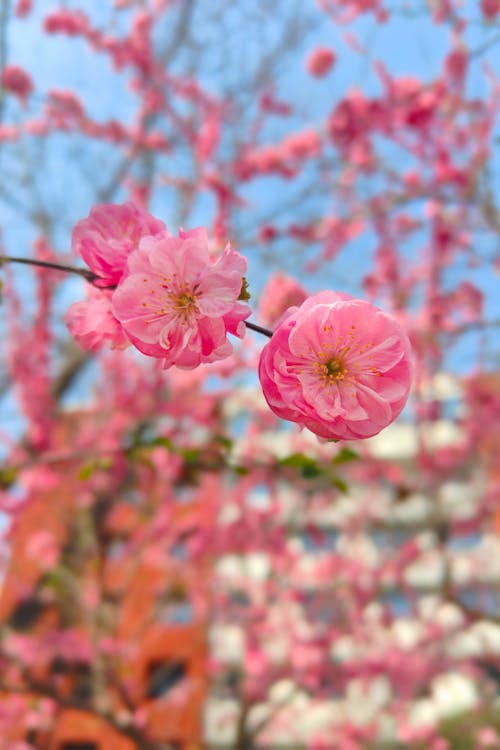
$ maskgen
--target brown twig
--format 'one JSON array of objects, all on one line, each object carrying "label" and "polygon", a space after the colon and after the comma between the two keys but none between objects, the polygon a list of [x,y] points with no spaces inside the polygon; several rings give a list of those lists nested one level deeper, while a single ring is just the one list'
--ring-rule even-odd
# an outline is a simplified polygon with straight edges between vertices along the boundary
[{"label": "brown twig", "polygon": [[72,273],[80,276],[90,283],[94,283],[99,277],[90,270],[53,262],[39,260],[30,258],[0,255],[0,266],[5,263],[13,263],[22,264],[70,273]]}]

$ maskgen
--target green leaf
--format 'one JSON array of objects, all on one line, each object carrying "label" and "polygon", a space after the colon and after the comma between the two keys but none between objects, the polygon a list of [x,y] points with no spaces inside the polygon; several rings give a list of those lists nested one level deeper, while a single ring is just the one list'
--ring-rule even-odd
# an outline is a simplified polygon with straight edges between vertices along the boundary
[{"label": "green leaf", "polygon": [[50,590],[54,592],[60,596],[64,593],[65,589],[65,582],[61,567],[57,566],[57,567],[51,569],[46,572],[43,578],[43,587]]},{"label": "green leaf", "polygon": [[113,459],[108,456],[104,456],[95,459],[86,463],[81,467],[79,471],[78,476],[81,481],[84,481],[90,478],[96,470],[106,470],[110,469],[113,465]]},{"label": "green leaf", "polygon": [[8,466],[0,467],[0,488],[7,488],[11,486],[15,481],[17,477],[18,473],[18,469],[14,467]]},{"label": "green leaf", "polygon": [[302,467],[301,472],[303,477],[307,479],[312,479],[322,474],[321,470],[313,460],[310,464],[306,464]]},{"label": "green leaf", "polygon": [[232,449],[233,445],[233,441],[229,438],[226,436],[222,435],[218,435],[216,436],[215,437],[215,442],[219,443],[229,451]]},{"label": "green leaf", "polygon": [[278,463],[283,466],[287,466],[296,468],[300,468],[306,463],[313,460],[303,454],[296,452],[282,459],[280,459]]},{"label": "green leaf", "polygon": [[355,451],[348,447],[343,447],[336,456],[332,459],[331,464],[337,464],[349,462],[355,460],[359,459],[359,454]]},{"label": "green leaf", "polygon": [[81,467],[78,476],[81,481],[84,481],[88,479],[92,476],[94,472],[96,467],[94,462],[88,462]]},{"label": "green leaf", "polygon": [[298,469],[304,478],[310,479],[318,476],[322,473],[320,468],[315,460],[301,453],[296,452],[279,461],[279,465]]},{"label": "green leaf", "polygon": [[113,464],[113,459],[109,456],[101,457],[97,459],[96,464],[96,468],[103,469],[101,470],[106,470],[112,468]]},{"label": "green leaf", "polygon": [[349,491],[349,487],[345,480],[337,476],[335,476],[331,478],[331,482],[333,486],[334,486],[346,495]]},{"label": "green leaf", "polygon": [[200,457],[200,450],[193,448],[190,448],[181,450],[181,454],[187,464],[194,464],[198,462]]},{"label": "green leaf", "polygon": [[146,445],[153,447],[162,446],[169,450],[173,449],[172,441],[168,438],[163,436],[157,436],[148,443]]}]

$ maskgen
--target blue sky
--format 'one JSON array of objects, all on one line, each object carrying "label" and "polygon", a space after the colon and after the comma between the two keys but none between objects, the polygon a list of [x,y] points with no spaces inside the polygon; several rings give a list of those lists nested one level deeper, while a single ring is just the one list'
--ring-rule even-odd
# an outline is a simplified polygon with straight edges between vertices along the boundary
[{"label": "blue sky", "polygon": [[[349,29],[337,26],[325,19],[300,43],[281,72],[277,92],[279,98],[295,102],[298,121],[303,116],[320,124],[338,99],[355,86],[372,95],[380,90],[380,83],[372,68],[373,61],[381,59],[395,76],[412,75],[431,80],[440,67],[449,36],[447,27],[430,24],[426,13],[413,12],[424,3],[396,3],[407,12],[380,26],[369,16],[356,21]],[[45,1],[36,4],[33,16],[26,21],[13,20],[8,30],[8,57],[10,62],[22,65],[30,72],[41,91],[53,88],[76,88],[94,117],[104,120],[115,115],[129,120],[133,103],[125,76],[113,76],[107,59],[91,52],[82,40],[60,36],[49,38],[40,33],[41,17],[56,5]],[[30,175],[44,201],[51,208],[56,205],[60,220],[54,236],[59,250],[68,249],[71,226],[88,211],[93,202],[93,194],[78,165],[83,158],[90,176],[101,177],[112,164],[104,147],[96,146],[88,151],[81,140],[57,136],[51,140],[51,152],[43,161],[43,172]],[[365,234],[318,275],[309,277],[306,282],[311,291],[327,287],[360,294],[360,270],[368,266],[374,238]],[[12,253],[29,254],[33,231],[20,218],[18,212],[0,202],[0,217],[7,249]],[[318,44],[330,46],[337,53],[338,61],[332,73],[324,80],[312,81],[303,68],[307,53]],[[284,267],[294,272],[293,261],[287,261],[287,246],[283,242],[281,259],[264,265],[259,259],[259,248],[238,248],[244,253],[248,250],[252,290],[258,291],[264,283],[271,268]],[[479,284],[486,294],[488,316],[495,317],[500,279],[481,270],[460,267],[451,272]],[[286,195],[289,185],[278,179],[257,182],[245,189],[245,195],[261,206],[271,205],[277,196]],[[467,32],[466,41],[472,50],[495,36],[496,30],[478,22],[477,3],[470,0],[465,5],[467,15],[476,19]],[[450,364],[462,372],[470,369],[475,361],[478,338],[475,334],[452,354]],[[69,278],[62,284],[56,314],[59,318],[68,305],[82,295],[83,283]],[[169,191],[159,191],[152,209],[175,229],[174,211],[168,201]],[[485,95],[486,78],[478,61],[469,76],[469,92],[474,96]],[[18,430],[15,406],[4,399],[0,404],[2,424]],[[206,223],[212,202],[202,197],[192,215],[192,224]],[[84,3],[90,14],[97,13],[103,22],[112,4],[93,1]],[[345,39],[347,30],[354,32],[368,54],[361,55],[350,48]],[[275,118],[266,135],[270,143],[290,124]],[[492,47],[482,60],[498,68],[500,61],[500,45]],[[202,75],[209,89],[217,90],[217,82],[212,72],[203,70]],[[32,290],[24,270],[16,275],[23,280],[27,307]],[[279,19],[270,18],[266,31],[270,39],[278,32]],[[241,55],[247,54],[245,64],[252,64],[253,47],[249,46]],[[491,168],[498,171],[498,153]],[[311,14],[318,13],[311,1]]]}]

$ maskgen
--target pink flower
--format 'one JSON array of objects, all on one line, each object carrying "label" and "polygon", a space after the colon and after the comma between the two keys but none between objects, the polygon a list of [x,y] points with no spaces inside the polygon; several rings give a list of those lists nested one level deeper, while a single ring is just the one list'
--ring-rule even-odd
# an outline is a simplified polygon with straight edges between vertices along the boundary
[{"label": "pink flower", "polygon": [[306,61],[306,69],[311,75],[318,78],[322,77],[328,73],[336,61],[336,57],[333,51],[326,47],[317,47],[311,52]]},{"label": "pink flower", "polygon": [[300,305],[307,298],[307,294],[303,287],[294,279],[281,273],[276,273],[270,279],[263,290],[259,306],[259,317],[265,325],[274,326],[289,307]]},{"label": "pink flower", "polygon": [[500,741],[500,737],[495,728],[488,726],[484,726],[486,727],[479,728],[476,733],[476,738],[480,748],[491,748],[498,747]]},{"label": "pink flower", "polygon": [[334,440],[366,438],[376,434],[394,420],[404,407],[409,393],[411,377],[410,346],[408,338],[394,319],[371,304],[337,292],[325,291],[312,296],[299,307],[288,312],[261,353],[259,375],[265,397],[272,411],[280,417],[302,424],[321,437]]},{"label": "pink flower", "polygon": [[166,231],[165,224],[129,201],[123,205],[103,204],[93,207],[88,217],[77,223],[72,233],[72,250],[80,255],[92,271],[102,279],[101,286],[115,286],[124,272],[127,258],[132,251],[137,248],[139,242],[144,236],[157,235]]},{"label": "pink flower", "polygon": [[27,16],[32,10],[32,0],[18,0],[17,4],[16,4],[14,12],[16,16],[21,17],[21,18]]},{"label": "pink flower", "polygon": [[297,159],[304,159],[317,157],[321,149],[321,142],[318,133],[312,129],[307,129],[293,134],[284,139],[281,144],[281,150],[284,158]]},{"label": "pink flower", "polygon": [[47,531],[40,530],[28,537],[26,549],[27,555],[37,561],[42,570],[48,570],[52,568],[57,564],[60,554],[60,548],[54,535]]},{"label": "pink flower", "polygon": [[481,0],[481,8],[482,12],[488,20],[493,20],[496,15],[500,14],[500,0]]},{"label": "pink flower", "polygon": [[89,24],[88,18],[85,13],[79,10],[67,10],[64,8],[54,10],[46,16],[44,20],[44,30],[48,33],[64,33],[70,36],[74,36],[85,33],[88,30]]},{"label": "pink flower", "polygon": [[113,314],[111,303],[111,292],[90,287],[88,299],[72,304],[65,314],[64,319],[71,333],[82,348],[88,350],[97,351],[106,343],[110,344],[112,348],[122,349],[128,345],[129,341],[121,325]]},{"label": "pink flower", "polygon": [[16,65],[9,65],[4,67],[1,77],[1,83],[3,88],[13,94],[19,97],[21,101],[25,102],[33,90],[33,83],[29,75],[20,67]]},{"label": "pink flower", "polygon": [[143,353],[163,359],[165,367],[175,365],[186,368],[193,368],[204,362],[211,362],[228,357],[233,348],[227,338],[227,333],[243,337],[245,329],[243,322],[250,314],[248,306],[238,301],[241,292],[246,263],[244,258],[228,246],[216,261],[209,255],[207,235],[203,227],[187,232],[180,232],[179,238],[166,234],[144,238],[136,251],[130,255],[127,265],[127,274],[119,284],[113,295],[113,311],[133,343]]},{"label": "pink flower", "polygon": [[444,69],[445,75],[449,77],[455,83],[462,85],[466,76],[469,59],[468,51],[462,47],[458,47],[449,52],[444,61]]}]

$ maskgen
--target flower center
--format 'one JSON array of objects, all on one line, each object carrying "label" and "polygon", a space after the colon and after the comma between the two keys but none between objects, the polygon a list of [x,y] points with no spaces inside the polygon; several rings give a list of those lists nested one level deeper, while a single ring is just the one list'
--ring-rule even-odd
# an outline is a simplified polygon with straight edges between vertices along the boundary
[{"label": "flower center", "polygon": [[197,312],[197,295],[186,291],[178,294],[172,293],[170,295],[173,308],[177,314],[185,320],[189,318],[192,312]]},{"label": "flower center", "polygon": [[196,296],[189,293],[183,293],[177,297],[176,302],[176,309],[183,309],[188,307],[192,307],[196,302]]},{"label": "flower center", "polygon": [[344,365],[343,361],[339,358],[334,357],[324,362],[315,362],[313,366],[316,372],[325,384],[332,383],[344,379],[347,373],[347,369]]}]

